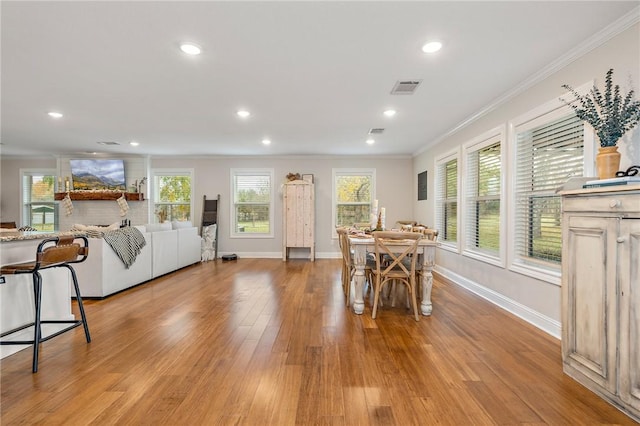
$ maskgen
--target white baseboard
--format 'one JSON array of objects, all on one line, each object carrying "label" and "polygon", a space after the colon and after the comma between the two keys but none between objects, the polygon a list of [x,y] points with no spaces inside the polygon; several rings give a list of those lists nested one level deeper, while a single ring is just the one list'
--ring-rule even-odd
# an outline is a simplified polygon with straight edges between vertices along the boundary
[{"label": "white baseboard", "polygon": [[493,290],[487,288],[447,269],[436,265],[433,271],[446,279],[468,290],[501,308],[515,315],[554,337],[560,340],[561,336],[561,323],[540,313]]},{"label": "white baseboard", "polygon": [[[282,252],[222,252],[222,251],[218,253],[218,257],[229,254],[236,254],[240,258],[282,258]],[[316,259],[340,259],[342,255],[338,252],[316,252],[315,255]],[[294,253],[290,254],[290,259],[308,259],[309,255],[308,251],[305,253]]]}]

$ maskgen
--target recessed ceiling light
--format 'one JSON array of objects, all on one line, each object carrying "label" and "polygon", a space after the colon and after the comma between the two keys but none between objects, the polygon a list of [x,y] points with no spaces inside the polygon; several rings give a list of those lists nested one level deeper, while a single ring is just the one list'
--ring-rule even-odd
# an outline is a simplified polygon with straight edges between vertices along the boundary
[{"label": "recessed ceiling light", "polygon": [[237,113],[238,116],[242,118],[246,118],[250,116],[250,112],[246,110],[238,110]]},{"label": "recessed ceiling light", "polygon": [[439,51],[442,47],[442,43],[437,41],[431,41],[433,42],[429,42],[424,45],[423,44],[422,51],[425,53],[433,53]]},{"label": "recessed ceiling light", "polygon": [[182,43],[180,46],[181,51],[186,54],[191,55],[199,55],[201,52],[201,47],[193,43]]},{"label": "recessed ceiling light", "polygon": [[370,145],[373,145],[375,142],[375,140],[371,138],[370,138],[366,140],[366,143]]},{"label": "recessed ceiling light", "polygon": [[384,111],[384,115],[388,117],[393,117],[396,113],[396,111],[392,109],[391,109]]},{"label": "recessed ceiling light", "polygon": [[272,142],[268,139],[263,139],[262,142],[262,144],[266,145],[270,145],[271,143]]},{"label": "recessed ceiling light", "polygon": [[58,112],[54,112],[52,111],[53,112],[48,112],[48,114],[50,117],[58,119],[63,117],[63,114]]},{"label": "recessed ceiling light", "polygon": [[132,140],[129,144],[132,146],[139,146],[139,142],[133,141]]}]

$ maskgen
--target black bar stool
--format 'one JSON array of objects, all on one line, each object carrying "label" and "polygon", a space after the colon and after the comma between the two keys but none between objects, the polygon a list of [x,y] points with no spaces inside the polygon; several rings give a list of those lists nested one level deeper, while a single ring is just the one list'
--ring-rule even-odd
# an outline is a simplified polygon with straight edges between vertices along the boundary
[{"label": "black bar stool", "polygon": [[[82,300],[75,270],[70,264],[83,262],[88,257],[88,239],[84,236],[64,236],[45,239],[37,246],[36,261],[5,265],[0,268],[0,274],[12,275],[17,274],[32,274],[33,280],[35,311],[35,318],[34,322],[0,334],[1,338],[32,326],[34,327],[34,340],[28,340],[0,341],[1,345],[22,345],[33,344],[33,362],[32,369],[33,373],[37,372],[38,366],[39,344],[83,324],[87,343],[91,341]],[[39,271],[59,267],[68,268],[71,274],[81,316],[81,320],[41,320],[42,290],[42,277]],[[41,325],[46,323],[69,324],[70,325],[46,337],[42,338]]]}]

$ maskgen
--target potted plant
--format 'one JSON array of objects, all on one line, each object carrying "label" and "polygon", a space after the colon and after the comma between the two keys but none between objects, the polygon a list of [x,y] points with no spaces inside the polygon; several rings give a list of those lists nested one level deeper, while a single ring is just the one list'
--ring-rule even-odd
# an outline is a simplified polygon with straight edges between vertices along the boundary
[{"label": "potted plant", "polygon": [[596,159],[596,165],[599,179],[614,177],[618,170],[620,162],[620,154],[617,150],[617,144],[620,138],[628,131],[635,127],[640,121],[640,101],[634,100],[634,91],[630,90],[624,97],[618,84],[612,85],[613,68],[606,73],[604,94],[595,86],[586,94],[581,94],[567,84],[563,85],[575,98],[572,102],[563,101],[572,108],[578,118],[587,122],[593,127],[600,141],[600,147]]}]

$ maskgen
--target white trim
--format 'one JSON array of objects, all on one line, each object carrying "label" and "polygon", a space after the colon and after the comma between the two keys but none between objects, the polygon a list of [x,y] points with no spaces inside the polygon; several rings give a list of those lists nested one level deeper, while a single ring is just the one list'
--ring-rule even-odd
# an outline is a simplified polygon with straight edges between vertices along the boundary
[{"label": "white trim", "polygon": [[155,176],[189,176],[191,180],[190,189],[190,221],[194,224],[194,214],[195,202],[194,197],[195,175],[195,168],[152,168],[150,171],[150,181],[146,182],[147,197],[150,201],[149,206],[149,214],[148,223],[155,223],[155,206],[156,202],[155,185]]},{"label": "white trim", "polygon": [[561,323],[503,295],[478,283],[453,272],[443,267],[436,265],[433,271],[446,279],[466,289],[499,307],[507,311],[529,323],[559,340],[561,337]]},{"label": "white trim", "polygon": [[332,168],[332,172],[331,213],[332,217],[331,236],[332,239],[337,239],[336,226],[337,201],[336,196],[336,176],[348,176],[346,175],[361,176],[367,175],[371,176],[371,202],[376,199],[376,168]]},{"label": "white trim", "polygon": [[[19,194],[20,209],[19,220],[17,224],[18,228],[28,223],[31,225],[31,220],[26,221],[24,217],[25,206],[24,193],[24,177],[28,175],[30,176],[43,174],[41,175],[53,176],[56,178],[54,182],[54,192],[60,192],[62,188],[58,188],[57,178],[58,176],[58,170],[55,168],[19,168],[19,185],[20,189]],[[58,230],[60,225],[60,217],[54,213],[54,230]],[[54,200],[49,201],[54,204],[59,204]]]},{"label": "white trim", "polygon": [[460,233],[461,229],[461,216],[460,212],[461,200],[461,173],[462,165],[460,160],[462,147],[460,146],[455,149],[434,158],[434,168],[435,172],[434,183],[434,194],[435,192],[434,203],[435,212],[434,219],[434,223],[439,223],[438,218],[439,211],[438,206],[438,188],[442,177],[439,173],[439,165],[455,159],[457,162],[457,174],[456,179],[457,191],[457,204],[456,221],[457,237],[455,242],[449,242],[444,240],[444,230],[439,230],[439,246],[441,249],[455,253],[460,253],[461,251]]},{"label": "white trim", "polygon": [[[274,238],[275,219],[275,192],[274,177],[275,175],[274,168],[230,168],[230,201],[229,205],[230,213],[230,222],[229,237],[232,239],[269,239]],[[237,221],[235,214],[235,177],[239,175],[251,176],[256,175],[261,176],[265,176],[268,174],[270,178],[269,222],[269,233],[249,233],[247,234],[235,232]]]},{"label": "white trim", "polygon": [[[507,241],[506,234],[506,220],[503,219],[507,217],[506,186],[506,151],[508,143],[506,138],[507,134],[505,125],[501,125],[491,129],[472,139],[462,145],[462,181],[460,205],[460,212],[464,212],[461,221],[461,232],[458,233],[458,238],[461,242],[462,251],[462,255],[503,268],[506,266],[506,248]],[[499,250],[497,255],[481,251],[472,247],[468,247],[466,243],[467,239],[466,219],[465,215],[468,210],[466,195],[468,171],[468,161],[467,157],[470,152],[475,152],[497,142],[500,142],[500,203]]]},{"label": "white trim", "polygon": [[417,156],[451,136],[527,90],[537,84],[543,81],[552,75],[593,50],[602,45],[640,21],[640,6],[635,8],[614,22],[584,41],[576,47],[550,63],[513,88],[494,100],[483,108],[478,111],[456,125],[451,129],[433,140],[412,154],[413,158]]}]

